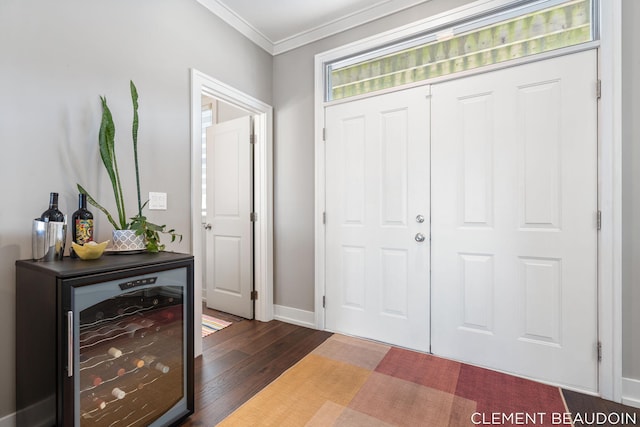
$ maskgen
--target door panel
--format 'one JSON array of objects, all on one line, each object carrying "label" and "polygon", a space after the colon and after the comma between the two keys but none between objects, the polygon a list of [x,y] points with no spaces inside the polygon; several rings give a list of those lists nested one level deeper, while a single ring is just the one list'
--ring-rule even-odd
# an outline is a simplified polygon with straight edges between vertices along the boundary
[{"label": "door panel", "polygon": [[[428,90],[424,87],[334,106],[326,109],[327,138],[325,143],[327,164],[326,193],[327,224],[326,229],[326,325],[329,330],[365,337],[424,351],[429,349],[429,111]],[[419,232],[427,237],[419,243],[415,238]],[[425,218],[422,223],[415,220],[419,214]]]},{"label": "door panel", "polygon": [[597,391],[597,228],[597,147],[596,52],[589,51],[438,84],[432,87],[432,349],[435,354],[585,390]]},{"label": "door panel", "polygon": [[250,297],[253,286],[253,229],[250,217],[252,209],[252,164],[250,139],[251,117],[249,116],[213,125],[207,129],[207,186],[208,190],[207,205],[207,223],[212,225],[206,236],[206,246],[207,260],[206,271],[207,307],[248,318],[253,318],[253,302]]}]

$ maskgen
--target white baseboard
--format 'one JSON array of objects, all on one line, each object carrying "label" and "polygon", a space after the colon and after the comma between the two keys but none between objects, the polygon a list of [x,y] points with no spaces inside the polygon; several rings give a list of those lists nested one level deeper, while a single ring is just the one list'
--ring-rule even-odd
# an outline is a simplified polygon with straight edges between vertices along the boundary
[{"label": "white baseboard", "polygon": [[635,407],[640,408],[640,380],[633,379],[629,378],[622,378],[622,403],[626,405]]},{"label": "white baseboard", "polygon": [[315,329],[315,312],[303,310],[284,306],[274,305],[274,319],[288,323],[310,328]]},{"label": "white baseboard", "polygon": [[0,427],[16,427],[16,413],[12,413],[8,415],[1,418],[0,419]]}]

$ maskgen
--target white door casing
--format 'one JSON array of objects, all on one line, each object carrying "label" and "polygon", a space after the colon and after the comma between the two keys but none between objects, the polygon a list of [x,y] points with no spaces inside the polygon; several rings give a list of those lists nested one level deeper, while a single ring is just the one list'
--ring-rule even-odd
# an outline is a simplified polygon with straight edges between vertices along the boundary
[{"label": "white door casing", "polygon": [[[254,209],[257,214],[257,220],[254,224],[254,285],[259,297],[255,301],[255,319],[261,321],[269,321],[273,319],[273,133],[273,107],[212,77],[195,69],[191,69],[190,75],[191,115],[191,224],[190,233],[191,239],[190,250],[194,257],[194,305],[194,323],[198,324],[202,314],[202,297],[204,262],[204,240],[202,229],[202,111],[201,99],[203,94],[225,102],[254,114],[255,122],[256,144],[254,144]],[[199,328],[194,328],[194,353],[196,357],[202,354],[202,338]]]},{"label": "white door casing", "polygon": [[247,318],[253,318],[253,302],[250,297],[253,286],[253,228],[250,216],[252,211],[252,162],[250,137],[251,131],[251,115],[213,125],[207,129],[207,215],[206,252],[207,256],[206,269],[207,307]]},{"label": "white door casing", "polygon": [[432,349],[435,354],[595,393],[598,389],[597,352],[597,103],[596,95],[597,71],[596,50],[583,52],[434,85],[432,91]]},{"label": "white door casing", "polygon": [[328,169],[326,176],[326,328],[333,331],[370,338],[397,345],[425,351],[429,349],[429,111],[428,87],[384,95],[326,108],[327,132],[325,146]]}]

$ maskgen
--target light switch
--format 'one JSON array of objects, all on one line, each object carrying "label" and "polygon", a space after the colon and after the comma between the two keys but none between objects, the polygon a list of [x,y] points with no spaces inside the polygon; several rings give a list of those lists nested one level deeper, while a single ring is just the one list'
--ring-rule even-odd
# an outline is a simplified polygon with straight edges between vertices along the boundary
[{"label": "light switch", "polygon": [[149,204],[148,206],[150,210],[167,210],[167,193],[161,192],[149,192]]}]

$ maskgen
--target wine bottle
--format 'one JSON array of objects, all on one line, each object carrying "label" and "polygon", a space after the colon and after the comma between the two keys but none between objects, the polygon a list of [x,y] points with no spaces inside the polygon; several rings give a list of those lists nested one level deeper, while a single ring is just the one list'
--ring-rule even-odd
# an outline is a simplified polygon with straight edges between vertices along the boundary
[{"label": "wine bottle", "polygon": [[55,192],[51,192],[50,195],[49,208],[41,214],[41,220],[47,222],[65,222],[64,214],[58,209],[58,201],[59,195]]},{"label": "wine bottle", "polygon": [[125,368],[118,364],[112,362],[108,362],[104,365],[102,379],[106,382],[110,381],[116,378],[124,376],[127,372]]},{"label": "wine bottle", "polygon": [[[87,209],[86,194],[80,193],[78,200],[78,210],[75,211],[72,216],[72,239],[76,244],[83,245],[88,242],[93,241],[94,225],[93,214]],[[72,248],[70,253],[73,258],[77,257]]]},{"label": "wine bottle", "polygon": [[148,368],[157,370],[164,374],[168,373],[170,371],[170,367],[158,361],[157,360],[155,356],[150,355],[146,355],[141,358],[144,362],[144,366],[148,367]]},{"label": "wine bottle", "polygon": [[114,358],[118,358],[122,356],[122,351],[119,349],[114,347],[110,347],[108,350],[108,355],[112,356]]},{"label": "wine bottle", "polygon": [[97,375],[93,374],[88,374],[84,375],[81,375],[80,380],[80,384],[81,390],[85,390],[93,388],[99,386],[103,381],[101,377]]},{"label": "wine bottle", "polygon": [[122,362],[126,368],[127,367],[129,370],[142,368],[145,364],[144,360],[139,358],[133,357],[124,357],[122,361]]},{"label": "wine bottle", "polygon": [[121,389],[116,387],[112,391],[112,395],[118,399],[123,399],[126,395],[126,393],[122,390]]},{"label": "wine bottle", "polygon": [[101,410],[106,408],[107,404],[102,398],[98,396],[94,393],[91,394],[82,398],[81,403],[82,410],[89,412],[96,409],[100,409]]}]

